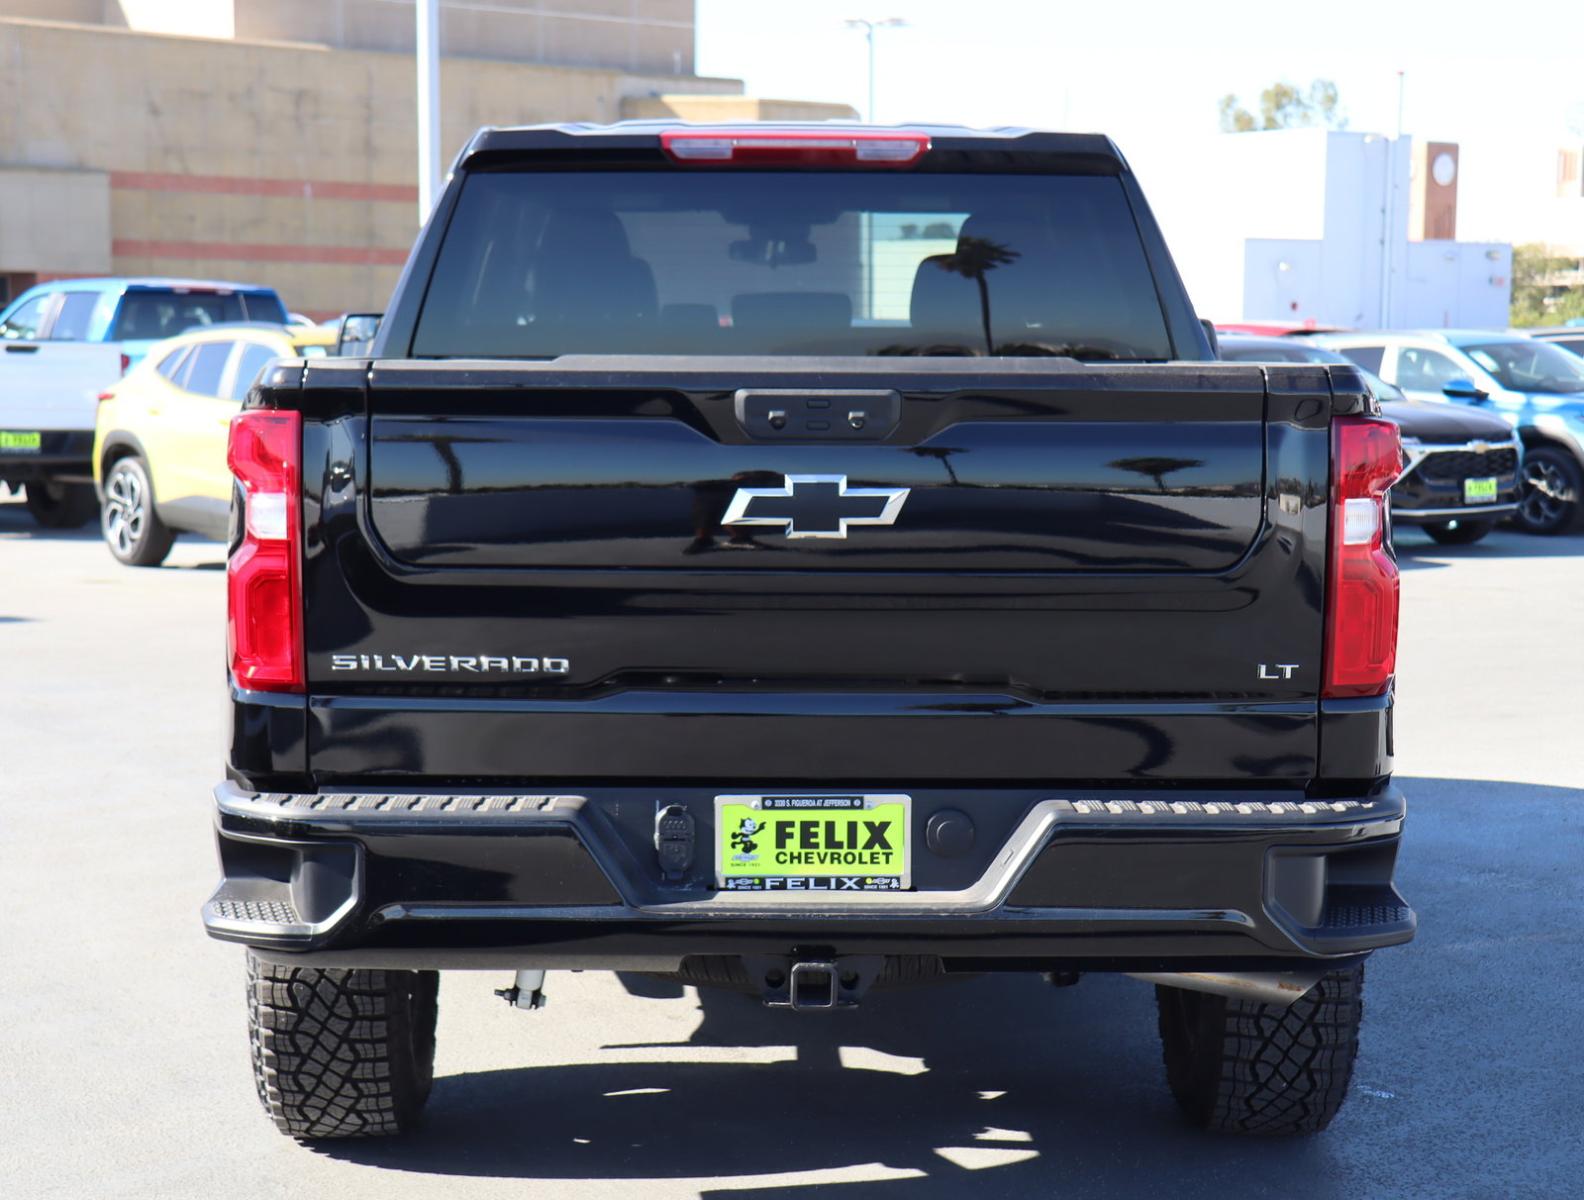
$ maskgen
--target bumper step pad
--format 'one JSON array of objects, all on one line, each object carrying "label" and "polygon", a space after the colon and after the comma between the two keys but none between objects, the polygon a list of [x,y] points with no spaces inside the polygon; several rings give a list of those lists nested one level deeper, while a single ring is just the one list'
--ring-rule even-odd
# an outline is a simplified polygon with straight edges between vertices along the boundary
[{"label": "bumper step pad", "polygon": [[314,793],[259,793],[248,796],[250,805],[262,811],[272,811],[281,815],[338,813],[447,816],[462,815],[555,813],[558,801],[564,804],[579,798],[549,795],[498,794]]},{"label": "bumper step pad", "polygon": [[289,927],[303,925],[290,901],[238,899],[219,894],[210,901],[210,906],[215,916],[226,920]]}]

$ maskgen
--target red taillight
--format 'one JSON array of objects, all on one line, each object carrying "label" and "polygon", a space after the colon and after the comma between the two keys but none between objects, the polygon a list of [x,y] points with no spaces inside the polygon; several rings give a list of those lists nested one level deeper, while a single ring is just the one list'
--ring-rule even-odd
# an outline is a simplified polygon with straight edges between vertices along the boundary
[{"label": "red taillight", "polygon": [[125,353],[119,354],[120,368],[120,373],[125,376],[131,365],[131,356]]},{"label": "red taillight", "polygon": [[1395,423],[1375,417],[1339,417],[1333,424],[1332,492],[1329,581],[1325,646],[1325,675],[1323,697],[1358,697],[1382,695],[1390,685],[1395,667],[1399,606],[1399,570],[1386,548],[1387,493],[1403,467],[1400,433]]},{"label": "red taillight", "polygon": [[661,134],[662,149],[673,161],[686,164],[737,165],[771,165],[904,167],[912,164],[931,148],[927,134],[907,131],[871,130],[769,129],[762,130],[702,129],[665,130]]},{"label": "red taillight", "polygon": [[231,674],[239,687],[268,691],[301,691],[304,686],[300,568],[300,413],[249,409],[231,421],[227,460],[245,495],[243,539],[228,560],[228,640]]}]

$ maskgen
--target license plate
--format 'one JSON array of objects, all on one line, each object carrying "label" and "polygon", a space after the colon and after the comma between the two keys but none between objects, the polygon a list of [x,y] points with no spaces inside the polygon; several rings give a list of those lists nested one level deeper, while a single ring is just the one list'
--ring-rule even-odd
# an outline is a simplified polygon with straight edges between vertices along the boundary
[{"label": "license plate", "polygon": [[1497,501],[1498,495],[1498,481],[1495,476],[1485,478],[1468,478],[1464,480],[1464,503],[1469,504],[1488,503]]},{"label": "license plate", "polygon": [[910,887],[910,796],[895,794],[782,794],[778,795],[724,795],[715,797],[716,876],[719,889],[733,891],[863,892],[904,890]]},{"label": "license plate", "polygon": [[42,436],[40,432],[7,431],[0,430],[0,451],[18,453],[37,453],[41,450]]}]

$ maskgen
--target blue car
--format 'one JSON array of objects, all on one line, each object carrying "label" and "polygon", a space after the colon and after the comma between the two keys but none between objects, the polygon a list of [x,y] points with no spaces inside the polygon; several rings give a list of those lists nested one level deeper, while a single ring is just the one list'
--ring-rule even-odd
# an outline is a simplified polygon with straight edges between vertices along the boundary
[{"label": "blue car", "polygon": [[[1380,400],[1383,414],[1399,426],[1408,464],[1389,492],[1392,524],[1419,526],[1437,543],[1462,546],[1481,540],[1518,509],[1521,484],[1522,441],[1502,417],[1440,398],[1409,398],[1399,389],[1361,368],[1367,383]],[[1353,364],[1343,353],[1315,344],[1311,337],[1254,337],[1223,333],[1218,340],[1222,360],[1269,363],[1296,362]]]},{"label": "blue car", "polygon": [[1342,353],[1412,397],[1448,399],[1496,414],[1516,428],[1523,441],[1523,493],[1514,519],[1523,529],[1540,534],[1557,534],[1577,527],[1584,505],[1584,358],[1543,340],[1508,332],[1436,330],[1407,332],[1328,334],[1313,340]]},{"label": "blue car", "polygon": [[29,288],[0,310],[0,484],[25,487],[28,508],[38,522],[49,527],[73,527],[93,518],[99,511],[92,484],[91,455],[98,395],[122,377],[154,344],[196,327],[243,321],[285,323],[287,310],[273,288],[229,282],[162,278],[58,279]]}]

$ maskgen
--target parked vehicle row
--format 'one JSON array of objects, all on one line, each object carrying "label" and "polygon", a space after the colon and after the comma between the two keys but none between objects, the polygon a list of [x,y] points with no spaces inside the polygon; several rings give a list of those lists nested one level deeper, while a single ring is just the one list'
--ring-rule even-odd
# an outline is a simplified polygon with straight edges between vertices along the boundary
[{"label": "parked vehicle row", "polygon": [[1565,326],[1523,330],[1529,337],[1562,347],[1580,356],[1584,356],[1584,325],[1569,324]]},{"label": "parked vehicle row", "polygon": [[[1390,492],[1392,521],[1423,527],[1432,538],[1444,544],[1468,544],[1485,537],[1500,521],[1519,511],[1522,442],[1512,427],[1498,416],[1448,402],[1410,396],[1365,368],[1361,368],[1382,403],[1383,413],[1399,425],[1408,464]],[[1228,334],[1220,337],[1220,356],[1228,361],[1269,362],[1350,363],[1348,357],[1309,338],[1256,337]]]},{"label": "parked vehicle row", "polygon": [[1473,410],[1494,414],[1517,432],[1523,443],[1523,489],[1516,520],[1521,527],[1536,534],[1556,534],[1577,526],[1584,490],[1584,358],[1553,344],[1521,334],[1484,331],[1438,330],[1409,332],[1328,334],[1316,338],[1317,343],[1332,348],[1419,400],[1450,401]]},{"label": "parked vehicle row", "polygon": [[112,554],[121,562],[141,567],[164,561],[177,534],[185,532],[225,539],[234,484],[226,459],[227,431],[249,389],[267,365],[278,358],[324,357],[335,344],[336,332],[325,327],[258,323],[220,324],[187,333],[158,345],[120,381],[101,394],[92,454],[94,477],[100,487],[102,532]]},{"label": "parked vehicle row", "polygon": [[[1339,354],[1387,386],[1388,412],[1403,422],[1409,469],[1391,494],[1397,521],[1424,524],[1438,541],[1475,541],[1509,515],[1505,478],[1516,465],[1519,487],[1509,516],[1518,527],[1536,534],[1558,534],[1578,527],[1584,519],[1584,356],[1574,352],[1574,343],[1584,343],[1584,329],[1568,327],[1520,332],[1453,330],[1370,332],[1319,331],[1299,326],[1248,322],[1221,326],[1223,355],[1249,361],[1334,361]],[[1233,331],[1258,325],[1278,335],[1253,340]]]},{"label": "parked vehicle row", "polygon": [[96,278],[55,280],[27,289],[0,312],[0,483],[25,487],[28,510],[41,525],[73,528],[93,518],[99,507],[94,493],[92,455],[98,394],[138,364],[153,345],[191,328],[238,321],[286,322],[287,311],[274,289],[241,283],[162,278]]},{"label": "parked vehicle row", "polygon": [[[223,421],[207,415],[209,439],[193,439],[192,403],[238,402],[264,362],[263,346],[282,356],[367,352],[380,314],[344,314],[330,331],[286,310],[271,289],[227,282],[146,278],[62,280],[30,288],[0,314],[0,483],[26,485],[28,508],[42,525],[73,528],[98,515],[113,555],[132,565],[162,562],[176,534],[224,535],[229,479],[223,460]],[[1220,353],[1226,361],[1352,363],[1364,369],[1391,418],[1401,425],[1408,466],[1390,494],[1395,521],[1420,527],[1446,545],[1476,542],[1507,518],[1533,533],[1557,533],[1576,525],[1584,508],[1584,328],[1570,326],[1509,332],[1449,331],[1359,333],[1299,322],[1220,323]],[[158,374],[138,371],[144,356],[164,338]],[[191,343],[168,335],[188,330],[208,348],[180,355]],[[158,391],[161,379],[171,392],[163,405],[150,400]],[[161,461],[174,456],[168,477]]]}]

